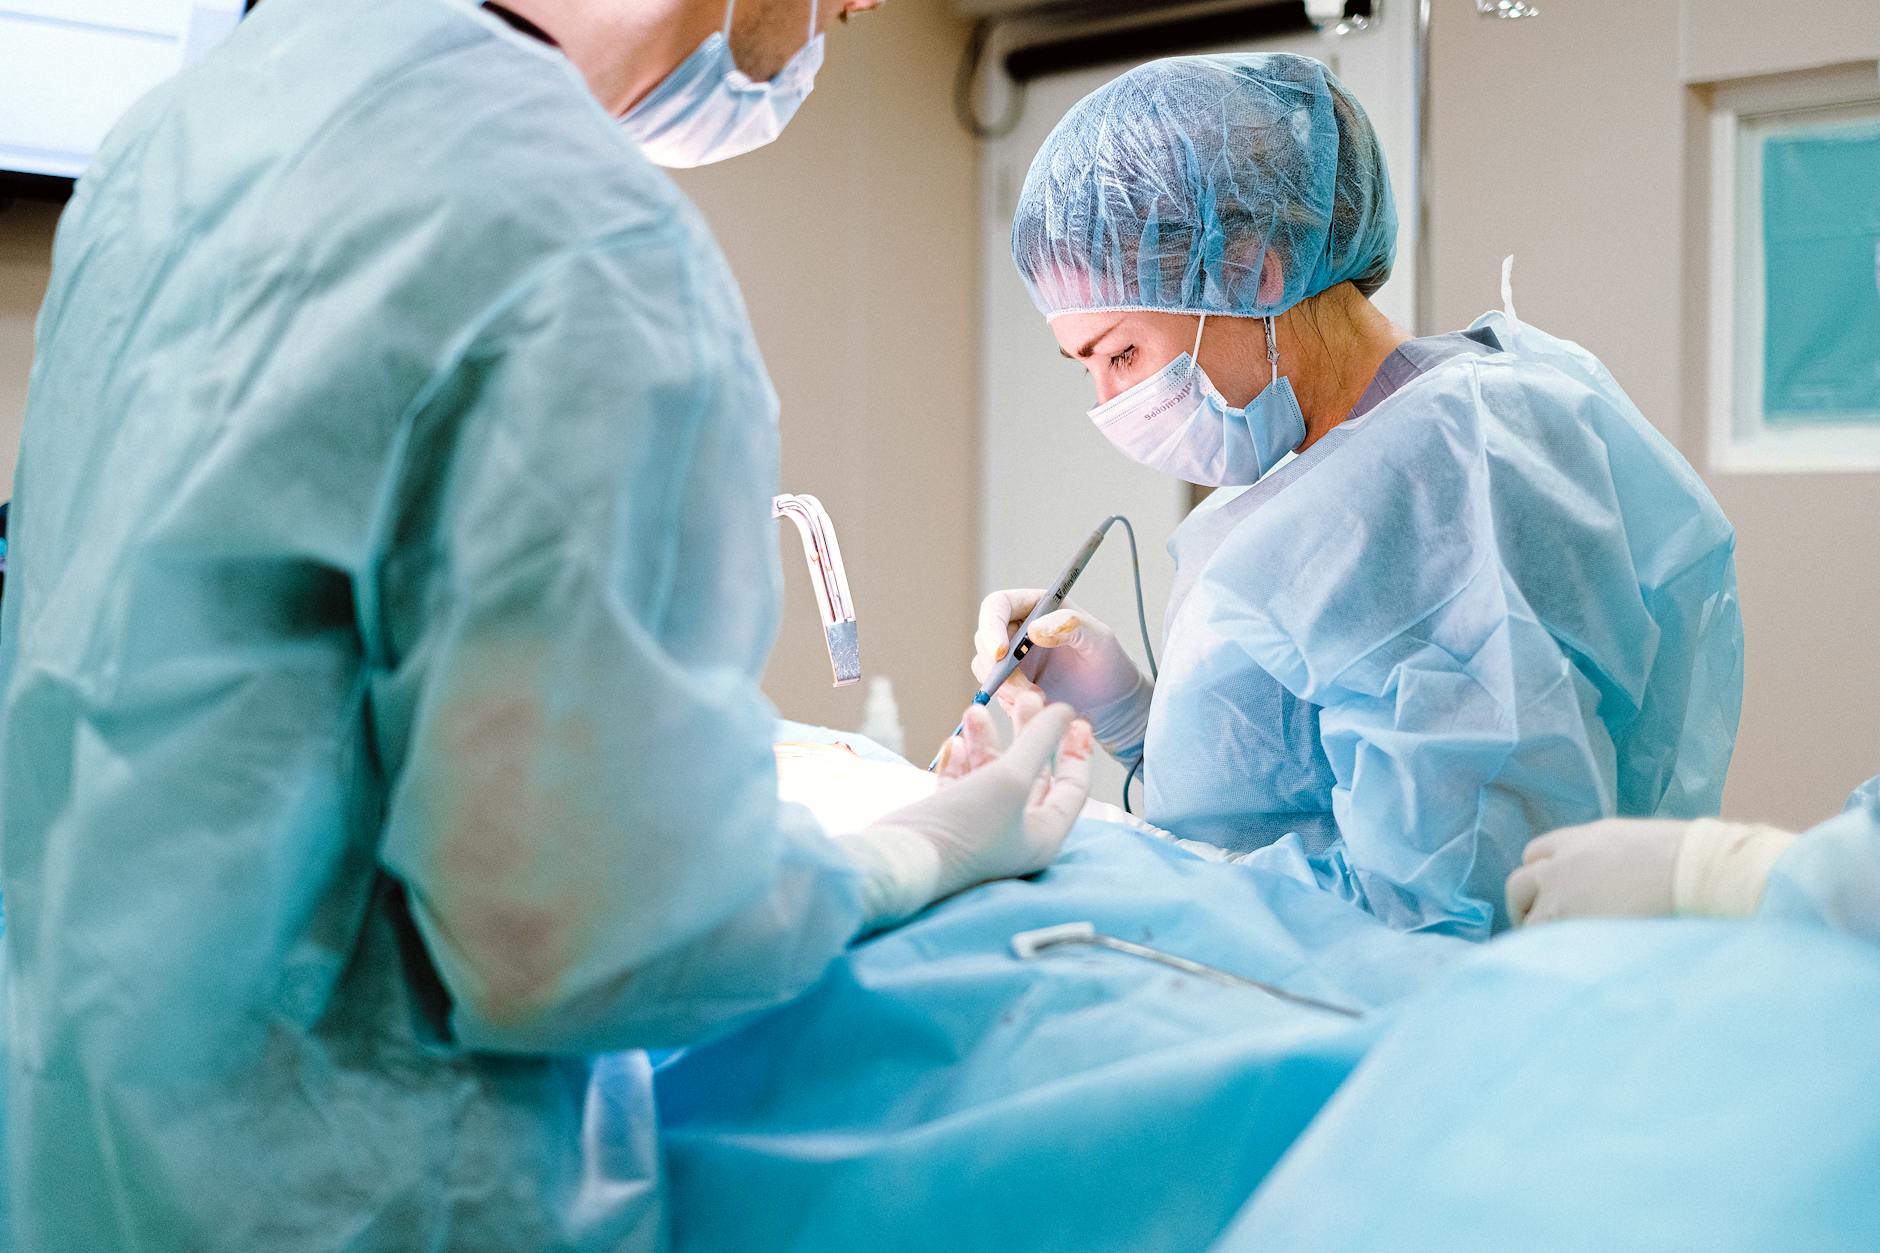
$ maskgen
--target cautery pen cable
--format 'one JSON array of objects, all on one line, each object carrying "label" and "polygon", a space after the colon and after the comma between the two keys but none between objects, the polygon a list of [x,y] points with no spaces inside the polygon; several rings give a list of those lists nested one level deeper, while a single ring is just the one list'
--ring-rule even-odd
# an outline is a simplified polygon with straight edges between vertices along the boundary
[{"label": "cautery pen cable", "polygon": [[[1159,677],[1147,624],[1137,540],[1132,523],[1123,515],[1112,515],[1103,520],[1082,544],[1044,595],[1038,600],[1009,641],[1006,656],[992,670],[973,698],[973,705],[986,706],[1034,647],[1029,632],[1036,620],[1060,609],[1112,526],[1119,523],[1125,528],[1130,545],[1139,627],[1152,678]],[[963,732],[963,721],[947,739],[929,767],[930,771],[938,768],[946,743]]]}]

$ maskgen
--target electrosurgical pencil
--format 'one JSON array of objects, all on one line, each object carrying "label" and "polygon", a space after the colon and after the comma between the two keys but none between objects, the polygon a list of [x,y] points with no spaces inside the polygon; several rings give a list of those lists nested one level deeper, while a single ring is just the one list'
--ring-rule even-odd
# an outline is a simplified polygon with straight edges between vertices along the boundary
[{"label": "electrosurgical pencil", "polygon": [[[1006,655],[991,671],[973,698],[973,705],[986,706],[1034,647],[1028,631],[1036,620],[1061,608],[1072,588],[1100,546],[1109,528],[1120,520],[1120,516],[1111,516],[1103,521],[1082,544],[1044,595],[1037,602],[1010,641]],[[930,771],[938,768],[946,743],[963,731],[963,721],[947,739],[929,767]]]}]

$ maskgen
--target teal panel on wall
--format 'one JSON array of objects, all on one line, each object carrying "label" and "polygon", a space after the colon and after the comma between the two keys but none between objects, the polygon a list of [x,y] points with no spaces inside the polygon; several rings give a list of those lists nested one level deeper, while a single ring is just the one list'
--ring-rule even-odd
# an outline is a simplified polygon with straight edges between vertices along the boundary
[{"label": "teal panel on wall", "polygon": [[1880,421],[1880,121],[1770,137],[1763,142],[1762,191],[1766,281],[1763,407],[1765,421],[1773,427]]}]

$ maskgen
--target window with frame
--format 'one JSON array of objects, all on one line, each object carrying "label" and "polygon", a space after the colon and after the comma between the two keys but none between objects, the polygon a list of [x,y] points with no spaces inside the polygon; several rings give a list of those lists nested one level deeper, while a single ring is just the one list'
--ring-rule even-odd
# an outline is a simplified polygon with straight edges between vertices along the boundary
[{"label": "window with frame", "polygon": [[1857,77],[1833,73],[1716,89],[1712,117],[1713,257],[1710,461],[1715,469],[1738,472],[1880,471],[1880,84],[1869,71]]}]

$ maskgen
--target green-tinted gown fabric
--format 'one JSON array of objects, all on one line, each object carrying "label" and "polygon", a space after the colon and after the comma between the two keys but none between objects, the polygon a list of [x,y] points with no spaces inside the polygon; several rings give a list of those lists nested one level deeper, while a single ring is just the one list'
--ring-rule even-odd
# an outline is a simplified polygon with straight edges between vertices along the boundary
[{"label": "green-tinted gown fabric", "polygon": [[776,801],[770,710],[755,685],[777,618],[776,406],[732,280],[694,209],[624,138],[561,57],[456,0],[268,0],[223,47],[141,102],[110,136],[61,223],[26,415],[0,667],[12,1247],[20,1249],[592,1250],[658,1247],[665,1229],[645,1059],[609,1063],[633,1082],[590,1089],[591,1054],[689,1042],[812,983],[860,924],[856,876],[807,814]]}]

